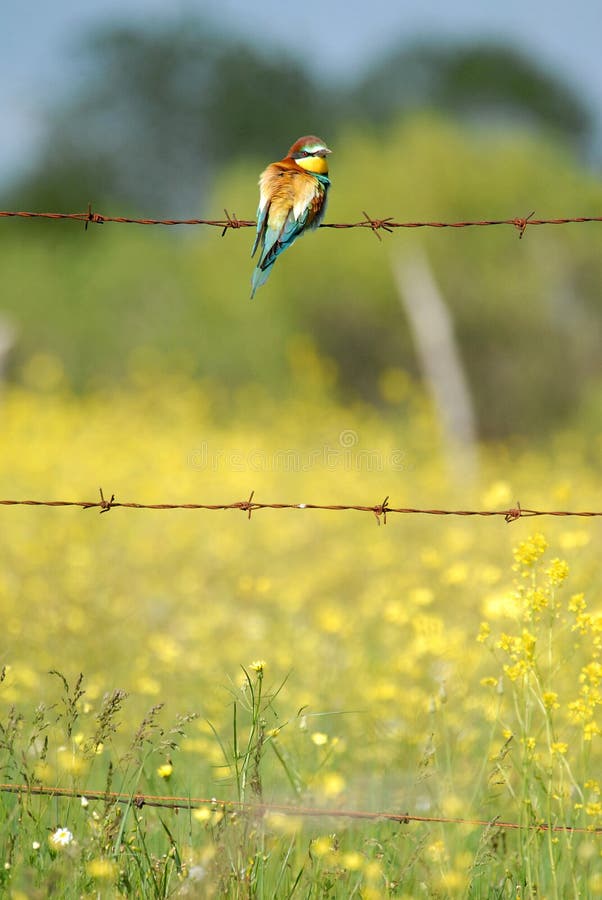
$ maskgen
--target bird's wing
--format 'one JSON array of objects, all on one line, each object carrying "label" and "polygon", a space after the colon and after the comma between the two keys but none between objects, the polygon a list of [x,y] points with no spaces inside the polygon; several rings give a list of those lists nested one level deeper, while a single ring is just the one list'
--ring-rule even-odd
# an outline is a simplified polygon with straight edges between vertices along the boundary
[{"label": "bird's wing", "polygon": [[297,165],[283,162],[270,165],[262,175],[260,181],[260,203],[258,213],[258,228],[254,250],[261,239],[262,251],[259,267],[264,269],[272,265],[278,255],[292,243],[306,227],[310,227],[323,208],[325,189],[315,177],[303,171]]},{"label": "bird's wing", "polygon": [[256,234],[251,254],[252,258],[255,254],[259,243],[264,241],[265,232],[270,204],[267,197],[265,197],[263,191],[261,192],[260,201],[257,211],[256,217],[257,219]]}]

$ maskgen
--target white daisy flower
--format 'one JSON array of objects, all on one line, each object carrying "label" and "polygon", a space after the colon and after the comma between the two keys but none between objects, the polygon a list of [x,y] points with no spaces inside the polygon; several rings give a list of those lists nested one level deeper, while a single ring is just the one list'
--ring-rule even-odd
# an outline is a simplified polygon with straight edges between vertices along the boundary
[{"label": "white daisy flower", "polygon": [[68,846],[74,839],[73,835],[69,829],[60,826],[50,837],[51,844],[55,847],[60,848]]}]

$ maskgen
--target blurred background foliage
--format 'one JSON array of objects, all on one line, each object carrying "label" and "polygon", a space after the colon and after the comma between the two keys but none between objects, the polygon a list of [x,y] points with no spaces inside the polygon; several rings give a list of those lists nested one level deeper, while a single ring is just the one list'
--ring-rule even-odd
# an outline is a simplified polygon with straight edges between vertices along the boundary
[{"label": "blurred background foliage", "polygon": [[[9,378],[20,380],[31,355],[42,352],[58,356],[70,384],[78,390],[121,379],[141,360],[160,377],[165,370],[193,375],[223,390],[253,384],[283,400],[291,391],[291,352],[306,340],[333,370],[333,390],[343,401],[363,400],[383,409],[382,374],[393,366],[420,380],[420,365],[392,270],[422,249],[451,317],[475,406],[479,435],[487,438],[536,433],[600,413],[599,302],[602,267],[597,226],[529,228],[522,242],[512,227],[455,231],[398,231],[379,242],[367,231],[321,231],[284,256],[253,304],[248,303],[252,230],[229,232],[223,240],[218,229],[158,229],[106,225],[84,230],[79,224],[13,221],[1,224],[0,314],[16,335],[6,368]],[[304,132],[320,133],[333,149],[331,199],[326,221],[358,221],[363,212],[405,220],[484,218],[600,214],[602,183],[587,162],[592,131],[591,113],[571,88],[510,47],[491,44],[424,43],[399,48],[360,76],[351,70],[344,84],[320,84],[300,60],[233,39],[194,17],[151,27],[108,27],[82,44],[86,75],[50,110],[36,165],[8,191],[3,207],[72,211],[85,209],[89,200],[104,214],[222,217],[224,207],[240,217],[254,218],[258,173]]]}]

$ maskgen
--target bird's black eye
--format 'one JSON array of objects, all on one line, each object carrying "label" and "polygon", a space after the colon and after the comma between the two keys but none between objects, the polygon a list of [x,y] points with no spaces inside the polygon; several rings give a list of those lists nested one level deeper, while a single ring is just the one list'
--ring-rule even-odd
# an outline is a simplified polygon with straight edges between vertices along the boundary
[{"label": "bird's black eye", "polygon": [[317,154],[311,151],[305,150],[300,150],[293,154],[292,159],[301,159],[309,157],[313,157]]}]

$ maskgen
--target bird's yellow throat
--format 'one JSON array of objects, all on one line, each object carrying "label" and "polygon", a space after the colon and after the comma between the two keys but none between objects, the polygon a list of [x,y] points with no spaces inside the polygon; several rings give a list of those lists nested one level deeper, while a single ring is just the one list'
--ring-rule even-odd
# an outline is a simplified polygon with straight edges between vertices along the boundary
[{"label": "bird's yellow throat", "polygon": [[296,160],[297,164],[305,170],[316,174],[325,175],[328,173],[328,164],[326,158],[317,156],[314,157],[310,156],[302,158]]}]

